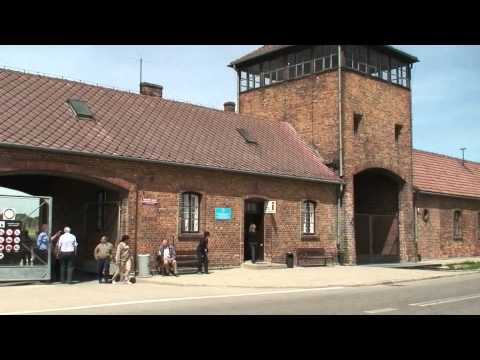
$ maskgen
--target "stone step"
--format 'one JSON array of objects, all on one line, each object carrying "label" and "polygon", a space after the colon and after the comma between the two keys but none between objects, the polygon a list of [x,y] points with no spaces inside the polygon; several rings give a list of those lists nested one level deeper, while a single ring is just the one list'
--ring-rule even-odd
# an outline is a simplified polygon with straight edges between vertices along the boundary
[{"label": "stone step", "polygon": [[286,264],[276,263],[265,262],[263,261],[257,261],[254,265],[251,261],[247,261],[242,264],[241,267],[245,268],[258,270],[269,269],[282,269],[287,268]]}]

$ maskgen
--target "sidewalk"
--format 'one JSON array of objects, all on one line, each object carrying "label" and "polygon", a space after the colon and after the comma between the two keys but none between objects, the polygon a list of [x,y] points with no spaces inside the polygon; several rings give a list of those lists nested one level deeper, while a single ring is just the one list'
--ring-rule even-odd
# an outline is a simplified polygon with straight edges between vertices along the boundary
[{"label": "sidewalk", "polygon": [[[221,270],[213,270],[210,275],[194,274],[189,274],[176,277],[155,276],[150,278],[138,278],[139,282],[165,285],[188,286],[221,287],[266,288],[311,288],[341,286],[359,286],[376,285],[421,280],[475,273],[475,271],[442,271],[396,268],[390,268],[382,266],[344,266],[312,267],[306,268],[298,267],[290,269],[269,269],[257,270],[245,268],[237,268]],[[466,261],[463,259],[427,261],[417,264],[449,263]],[[479,261],[480,258],[469,258],[470,260]]]},{"label": "sidewalk", "polygon": [[379,267],[402,268],[411,268],[423,266],[435,265],[439,265],[439,264],[443,266],[449,264],[466,262],[467,261],[480,262],[480,256],[478,257],[471,257],[451,258],[435,259],[423,260],[419,262],[413,263],[414,262],[402,263],[380,264],[376,264],[362,265],[360,266]]}]

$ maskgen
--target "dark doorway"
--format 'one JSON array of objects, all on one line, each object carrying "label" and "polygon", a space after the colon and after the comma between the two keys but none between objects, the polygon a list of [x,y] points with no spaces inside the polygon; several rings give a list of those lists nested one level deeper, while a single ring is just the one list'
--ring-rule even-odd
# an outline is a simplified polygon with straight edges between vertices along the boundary
[{"label": "dark doorway", "polygon": [[245,201],[244,207],[245,211],[244,216],[244,261],[251,260],[250,248],[247,241],[248,237],[248,229],[251,223],[255,223],[257,230],[257,240],[258,244],[256,248],[256,258],[259,262],[264,260],[264,200],[258,199],[250,199]]},{"label": "dark doorway", "polygon": [[402,184],[396,176],[380,169],[371,169],[356,175],[354,179],[355,221],[355,239],[357,260],[357,264],[399,262],[398,202],[399,191]]}]

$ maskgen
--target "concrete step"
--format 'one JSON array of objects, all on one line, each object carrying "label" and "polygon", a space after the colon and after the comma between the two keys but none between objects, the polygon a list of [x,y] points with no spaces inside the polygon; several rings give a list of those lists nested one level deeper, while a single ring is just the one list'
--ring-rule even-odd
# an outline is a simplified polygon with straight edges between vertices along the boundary
[{"label": "concrete step", "polygon": [[254,264],[250,261],[246,261],[240,266],[243,268],[254,269],[254,270],[275,269],[282,269],[287,268],[286,264],[273,263],[262,261],[258,261]]}]

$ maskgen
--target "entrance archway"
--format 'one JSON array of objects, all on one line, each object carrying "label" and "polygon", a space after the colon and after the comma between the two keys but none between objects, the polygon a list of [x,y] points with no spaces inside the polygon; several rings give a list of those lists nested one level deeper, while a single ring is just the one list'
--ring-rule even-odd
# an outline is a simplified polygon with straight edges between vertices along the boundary
[{"label": "entrance archway", "polygon": [[52,223],[50,231],[54,233],[68,225],[76,236],[79,244],[77,262],[76,267],[87,272],[95,272],[95,262],[93,258],[93,251],[101,235],[107,235],[113,244],[117,241],[120,230],[120,216],[121,202],[127,195],[127,191],[110,184],[105,184],[101,181],[92,180],[69,176],[45,173],[21,173],[17,174],[0,174],[0,188],[18,190],[33,195],[52,197]]},{"label": "entrance archway", "polygon": [[399,193],[403,183],[401,178],[385,169],[369,169],[359,173],[354,176],[354,201],[355,217],[354,216],[356,254],[358,264],[396,262],[400,261],[399,230],[398,218],[399,210]]}]

